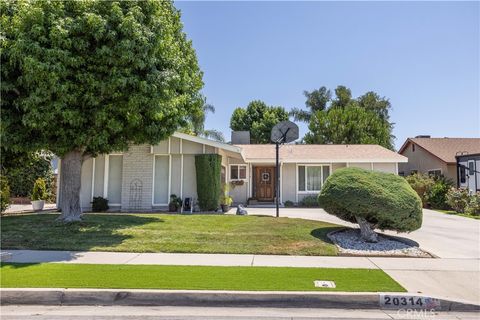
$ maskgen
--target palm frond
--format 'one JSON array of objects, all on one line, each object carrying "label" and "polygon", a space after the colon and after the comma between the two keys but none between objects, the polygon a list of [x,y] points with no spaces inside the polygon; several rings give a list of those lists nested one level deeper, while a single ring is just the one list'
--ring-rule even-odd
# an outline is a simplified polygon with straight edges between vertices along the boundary
[{"label": "palm frond", "polygon": [[225,142],[225,139],[223,133],[219,131],[215,130],[204,130],[200,135],[206,138],[215,140],[221,142]]}]

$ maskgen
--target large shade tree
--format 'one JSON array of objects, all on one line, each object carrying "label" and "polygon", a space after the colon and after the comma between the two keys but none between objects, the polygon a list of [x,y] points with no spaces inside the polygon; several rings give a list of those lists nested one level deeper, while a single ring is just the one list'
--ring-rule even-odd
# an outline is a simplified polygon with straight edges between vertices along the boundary
[{"label": "large shade tree", "polygon": [[392,133],[393,125],[389,120],[389,111],[391,107],[390,102],[385,97],[380,97],[377,93],[370,91],[359,97],[353,98],[350,89],[344,86],[338,86],[335,90],[335,96],[331,97],[330,92],[323,87],[313,96],[322,96],[320,107],[313,108],[310,103],[311,99],[308,95],[306,103],[308,110],[294,110],[293,116],[297,119],[302,120],[309,123],[309,131],[304,138],[305,143],[314,143],[325,144],[329,143],[342,144],[378,144],[393,150],[393,143],[394,137]]},{"label": "large shade tree", "polygon": [[79,198],[81,165],[86,158],[99,154],[128,149],[129,144],[156,143],[174,132],[178,127],[186,125],[188,115],[197,111],[199,95],[203,83],[195,52],[183,31],[179,13],[170,1],[5,1],[1,2],[2,126],[2,147],[12,151],[48,149],[61,157],[60,199],[61,219],[66,222],[80,220],[81,211]]},{"label": "large shade tree", "polygon": [[236,108],[233,113],[230,122],[230,129],[237,131],[250,131],[250,137],[251,143],[264,144],[270,143],[271,129],[278,123],[282,121],[288,120],[288,112],[283,107],[275,106],[269,106],[262,101],[256,100],[248,104],[247,108]]}]

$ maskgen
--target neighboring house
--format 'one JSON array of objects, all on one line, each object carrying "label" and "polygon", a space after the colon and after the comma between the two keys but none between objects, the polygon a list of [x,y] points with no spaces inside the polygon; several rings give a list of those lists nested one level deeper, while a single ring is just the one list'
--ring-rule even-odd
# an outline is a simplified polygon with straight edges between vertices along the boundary
[{"label": "neighboring house", "polygon": [[458,184],[457,175],[458,175],[456,155],[480,153],[480,138],[432,138],[429,136],[419,136],[407,139],[398,153],[408,158],[408,163],[403,163],[399,165],[399,175],[408,175],[416,172],[434,175],[443,175]]},{"label": "neighboring house", "polygon": [[457,177],[458,182],[457,186],[463,188],[468,188],[472,193],[476,192],[480,192],[480,153],[475,154],[459,155],[456,157],[457,161],[457,166],[459,170],[457,172],[458,176]]},{"label": "neighboring house", "polygon": [[[81,205],[84,210],[90,210],[93,197],[100,196],[107,198],[111,209],[125,211],[147,211],[164,210],[168,204],[170,194],[175,194],[183,199],[187,197],[197,198],[196,189],[195,155],[207,153],[220,154],[222,158],[221,180],[236,185],[230,191],[235,203],[246,203],[250,197],[267,203],[274,201],[275,179],[275,145],[234,145],[223,143],[181,133],[175,133],[168,139],[154,146],[146,145],[131,146],[126,152],[103,155],[83,161],[81,178]],[[280,202],[289,201],[297,202],[307,195],[318,194],[326,178],[336,169],[344,167],[358,167],[397,174],[399,163],[407,162],[407,158],[377,145],[282,145],[280,149],[280,163],[281,167],[280,184]],[[61,162],[59,169],[61,175]]]}]

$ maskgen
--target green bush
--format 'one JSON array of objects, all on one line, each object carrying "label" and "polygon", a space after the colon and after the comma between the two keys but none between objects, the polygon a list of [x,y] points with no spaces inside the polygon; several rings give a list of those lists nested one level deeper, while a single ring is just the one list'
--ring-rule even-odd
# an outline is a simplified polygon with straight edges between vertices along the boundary
[{"label": "green bush", "polygon": [[476,192],[475,194],[471,195],[469,201],[467,205],[466,212],[469,214],[476,215],[480,215],[480,192]]},{"label": "green bush", "polygon": [[93,197],[92,204],[92,212],[104,212],[108,210],[109,209],[108,200],[104,198],[99,196],[100,197]]},{"label": "green bush", "polygon": [[435,182],[433,178],[428,175],[424,174],[420,174],[416,173],[417,174],[413,174],[406,177],[405,178],[410,185],[416,192],[420,198],[422,202],[422,206],[425,207],[427,206],[428,198],[428,192]]},{"label": "green bush", "polygon": [[46,183],[46,188],[48,195],[46,199],[55,200],[55,180],[52,167],[51,166],[52,154],[48,152],[44,152],[13,154],[2,150],[2,166],[5,175],[8,179],[13,197],[30,197],[36,179],[43,178]]},{"label": "green bush", "polygon": [[31,200],[35,201],[36,200],[46,200],[48,197],[45,180],[43,178],[39,178],[35,181],[31,197]]},{"label": "green bush", "polygon": [[181,208],[183,203],[182,199],[175,194],[171,194],[170,196],[170,200],[168,205],[169,207],[169,211],[172,212],[176,212]]},{"label": "green bush", "polygon": [[305,196],[299,203],[299,206],[302,207],[311,207],[309,208],[315,207],[319,207],[318,198],[318,196],[316,195],[307,195],[309,196]]},{"label": "green bush", "polygon": [[294,207],[294,202],[289,200],[288,200],[284,202],[284,206],[287,207]]},{"label": "green bush", "polygon": [[362,218],[369,222],[371,229],[375,228],[406,232],[413,231],[421,227],[422,221],[422,213],[421,200],[405,179],[397,175],[355,168],[343,168],[337,170],[327,178],[319,196],[320,206],[330,213],[346,221],[356,223]]},{"label": "green bush", "polygon": [[431,208],[438,209],[448,209],[449,207],[447,203],[447,199],[446,196],[448,192],[453,185],[453,182],[443,177],[438,177],[433,179],[435,183],[431,184],[426,192],[426,199],[428,204]]},{"label": "green bush", "polygon": [[458,189],[451,187],[446,196],[447,200],[447,204],[454,210],[458,213],[464,213],[469,201],[469,191],[464,188],[460,188]]},{"label": "green bush", "polygon": [[8,179],[2,174],[0,177],[0,208],[2,213],[8,208],[10,201],[10,188],[8,183]]},{"label": "green bush", "polygon": [[198,202],[201,209],[207,211],[217,210],[220,205],[220,198],[222,193],[221,180],[221,156],[216,154],[203,154],[195,156],[196,177]]}]

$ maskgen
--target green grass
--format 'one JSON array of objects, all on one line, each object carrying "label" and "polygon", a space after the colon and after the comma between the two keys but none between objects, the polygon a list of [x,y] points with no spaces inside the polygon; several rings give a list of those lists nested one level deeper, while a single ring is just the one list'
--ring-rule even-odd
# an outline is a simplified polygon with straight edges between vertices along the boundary
[{"label": "green grass", "polygon": [[480,215],[474,215],[463,213],[457,213],[456,211],[452,210],[448,210],[434,209],[435,211],[440,212],[446,214],[459,216],[463,217],[467,217],[468,218],[480,220]]},{"label": "green grass", "polygon": [[86,214],[83,222],[67,225],[56,222],[57,214],[31,214],[29,215],[7,216],[1,218],[1,237],[2,249],[74,250],[129,252],[171,252],[194,253],[271,254],[300,255],[337,255],[336,247],[326,238],[327,233],[336,229],[340,226],[318,221],[260,216],[143,214]]},{"label": "green grass", "polygon": [[[211,290],[247,290],[256,291],[260,290],[285,291],[318,291],[383,292],[389,291],[402,292],[406,290],[381,270],[359,269],[303,268],[269,267],[221,267],[197,266],[122,265],[62,264],[49,263],[37,264],[20,264],[4,263],[1,268],[1,287],[5,288],[9,287],[76,288],[172,289]],[[335,281],[337,287],[333,289],[314,288],[313,280],[328,280]]]}]

